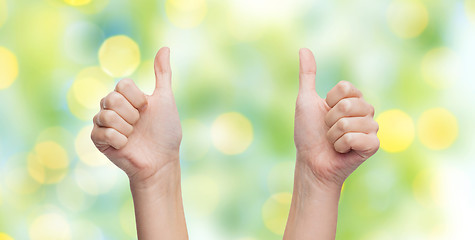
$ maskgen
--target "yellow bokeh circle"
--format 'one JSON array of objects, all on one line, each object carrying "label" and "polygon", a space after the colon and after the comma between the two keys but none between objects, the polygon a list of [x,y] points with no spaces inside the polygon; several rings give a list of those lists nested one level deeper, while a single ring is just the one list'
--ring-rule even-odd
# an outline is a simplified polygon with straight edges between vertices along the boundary
[{"label": "yellow bokeh circle", "polygon": [[466,13],[472,22],[473,23],[475,24],[475,0],[465,0],[465,9]]},{"label": "yellow bokeh circle", "polygon": [[206,0],[166,0],[165,7],[166,13],[170,21],[176,26],[182,28],[192,28],[198,26],[202,22],[206,15],[207,9]]},{"label": "yellow bokeh circle", "polygon": [[70,5],[73,6],[82,6],[90,3],[92,1],[90,0],[64,0],[65,3]]},{"label": "yellow bokeh circle", "polygon": [[421,142],[427,147],[433,150],[440,150],[445,149],[451,146],[456,139],[458,134],[458,125],[456,117],[452,113],[447,110],[443,108],[434,108],[423,112],[418,121],[417,128],[418,126],[418,136]]},{"label": "yellow bokeh circle", "polygon": [[18,75],[18,62],[16,57],[12,52],[7,49],[3,47],[0,47],[0,90],[3,89],[7,88],[14,82]]},{"label": "yellow bokeh circle", "polygon": [[397,109],[393,109],[384,112],[379,115],[376,119],[380,127],[378,132],[378,136],[380,140],[380,147],[384,150],[388,152],[400,152],[404,150],[410,146],[413,141],[415,133],[415,129],[413,120],[409,115],[402,111]]},{"label": "yellow bokeh circle", "polygon": [[4,166],[4,168],[9,170],[3,173],[2,177],[4,181],[5,187],[13,193],[19,195],[25,195],[34,194],[42,185],[32,178],[32,177],[28,172],[27,168],[25,168],[25,164],[28,158],[28,153],[20,153],[9,158]]},{"label": "yellow bokeh circle", "polygon": [[29,230],[30,240],[49,240],[53,239],[58,240],[68,240],[72,239],[70,226],[67,220],[61,215],[54,213],[50,213],[39,216],[35,219],[31,225]]},{"label": "yellow bokeh circle", "polygon": [[95,200],[95,196],[88,195],[80,188],[74,178],[70,177],[66,177],[65,179],[56,185],[56,195],[59,202],[63,206],[67,209],[74,212],[78,212],[83,211],[91,207]]},{"label": "yellow bokeh circle", "polygon": [[413,182],[412,187],[414,197],[419,204],[426,207],[441,206],[444,202],[443,194],[441,187],[441,177],[435,169],[424,169],[417,174]]},{"label": "yellow bokeh circle", "polygon": [[64,148],[56,142],[50,141],[41,142],[36,145],[33,152],[28,155],[27,165],[29,174],[31,175],[33,179],[40,183],[45,184],[51,184],[59,182],[64,178],[67,173],[69,164],[69,159],[68,154]]},{"label": "yellow bokeh circle", "polygon": [[139,47],[135,41],[124,35],[117,35],[119,36],[114,36],[107,39],[104,42],[101,46],[99,52],[99,59],[100,65],[105,72],[111,76],[116,78],[128,76],[132,74],[136,70],[140,63],[140,52]]},{"label": "yellow bokeh circle", "polygon": [[10,190],[15,193],[21,195],[26,195],[35,193],[39,188],[41,184],[30,175],[28,173],[22,166],[22,168],[16,167],[18,168],[10,168],[8,172],[5,175],[5,183]]},{"label": "yellow bokeh circle", "polygon": [[461,65],[460,61],[455,53],[451,50],[442,46],[441,48],[437,48],[430,51],[425,55],[422,61],[421,68],[423,79],[430,85],[435,88],[443,88],[448,86],[452,83],[459,79],[461,72]]},{"label": "yellow bokeh circle", "polygon": [[106,165],[109,161],[105,155],[100,152],[95,146],[90,137],[93,126],[91,125],[82,128],[79,132],[75,141],[75,149],[78,156],[81,161],[90,166],[95,166]]},{"label": "yellow bokeh circle", "polygon": [[115,167],[112,162],[108,161],[108,164],[104,165],[94,166],[87,165],[82,162],[78,163],[72,172],[77,184],[81,190],[90,195],[94,196],[106,193],[110,191],[116,184],[118,179],[118,176],[121,172],[121,170]]},{"label": "yellow bokeh circle", "polygon": [[99,67],[89,67],[81,71],[76,77],[68,93],[67,98],[69,109],[77,118],[84,120],[92,120],[92,117],[100,110],[99,104],[101,99],[106,96],[109,92],[113,90],[115,82],[113,78],[108,75]]},{"label": "yellow bokeh circle", "polygon": [[216,119],[212,125],[211,132],[212,141],[214,146],[220,151],[225,154],[232,155],[241,153],[247,149],[251,143],[253,139],[253,130],[251,122],[247,118],[241,114],[236,112],[229,112],[221,115]]},{"label": "yellow bokeh circle", "polygon": [[0,231],[0,240],[14,240],[12,237],[5,233],[1,233]]},{"label": "yellow bokeh circle", "polygon": [[263,221],[266,227],[272,232],[279,235],[283,235],[288,216],[292,198],[292,194],[284,192],[282,193],[278,193],[271,196],[264,204],[262,208],[262,213]]},{"label": "yellow bokeh circle", "polygon": [[402,38],[413,38],[419,36],[426,28],[428,24],[429,20],[429,15],[426,7],[421,1],[413,0],[394,0],[390,5],[388,9],[388,20],[390,28],[396,35]]}]

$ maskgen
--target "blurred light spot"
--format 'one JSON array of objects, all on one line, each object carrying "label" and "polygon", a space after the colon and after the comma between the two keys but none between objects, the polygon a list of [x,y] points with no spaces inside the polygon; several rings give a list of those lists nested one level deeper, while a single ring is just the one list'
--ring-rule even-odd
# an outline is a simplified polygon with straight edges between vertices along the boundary
[{"label": "blurred light spot", "polygon": [[8,14],[8,12],[6,0],[0,0],[0,27],[4,24],[7,18]]},{"label": "blurred light spot", "polygon": [[72,177],[68,177],[56,186],[56,191],[59,202],[65,207],[70,210],[78,212],[78,211],[82,211],[86,209],[91,206],[94,201],[94,198],[90,196],[86,196],[78,185]]},{"label": "blurred light spot", "polygon": [[114,36],[106,39],[100,48],[99,53],[99,61],[102,68],[106,73],[113,77],[125,77],[130,75],[136,70],[140,63],[140,52],[139,47],[135,41],[124,35],[120,35],[118,36]]},{"label": "blurred light spot", "polygon": [[194,119],[187,119],[182,122],[183,131],[184,133],[181,150],[182,154],[181,155],[185,160],[189,161],[198,160],[204,157],[208,151],[210,144],[209,128],[198,120]]},{"label": "blurred light spot", "polygon": [[216,180],[206,175],[196,175],[185,178],[183,182],[183,196],[184,204],[186,208],[201,216],[206,216],[211,214],[216,208],[221,198],[219,186]]},{"label": "blurred light spot", "polygon": [[268,176],[268,183],[269,189],[271,193],[282,192],[291,192],[293,187],[293,183],[294,177],[293,179],[295,165],[295,161],[285,161],[283,162],[279,162],[273,166]]},{"label": "blurred light spot", "polygon": [[75,222],[72,226],[73,239],[82,240],[101,240],[105,239],[103,236],[101,229],[94,224],[89,221],[85,220],[80,220],[79,222]]},{"label": "blurred light spot", "polygon": [[282,30],[290,26],[290,23],[295,21],[295,17],[301,17],[303,12],[307,12],[309,7],[315,7],[315,3],[308,0],[281,0],[277,1],[269,0],[261,0],[257,1],[251,0],[232,0],[227,2],[228,7],[223,14],[227,29],[230,35],[240,41],[246,42],[259,40],[266,33],[265,29],[272,29],[276,28]]},{"label": "blurred light spot", "polygon": [[114,79],[103,72],[101,68],[97,67],[90,67],[81,71],[77,76],[68,93],[67,99],[70,110],[79,119],[91,121],[93,117],[100,109],[99,104],[101,99],[107,95],[114,87]]},{"label": "blurred light spot", "polygon": [[286,223],[289,212],[292,196],[292,194],[288,193],[278,193],[271,196],[264,204],[262,210],[262,214],[264,223],[267,228],[272,232],[281,236],[284,232]]},{"label": "blurred light spot", "polygon": [[120,170],[111,163],[106,165],[96,166],[93,167],[80,163],[79,162],[74,170],[74,176],[76,181],[78,185],[82,190],[88,194],[93,195],[97,195],[106,193],[110,191],[115,185],[117,181],[117,176]]},{"label": "blurred light spot", "polygon": [[429,19],[429,15],[427,10],[423,3],[419,1],[411,0],[395,0],[390,4],[388,11],[388,17],[389,25],[392,31],[398,36],[402,38],[413,38],[419,36],[426,28],[428,24]]},{"label": "blurred light spot", "polygon": [[105,155],[100,152],[95,146],[91,139],[90,135],[94,125],[90,125],[82,128],[79,132],[75,141],[75,146],[76,152],[80,160],[86,164],[91,166],[95,166],[106,165],[109,161]]},{"label": "blurred light spot", "polygon": [[62,216],[54,213],[46,214],[40,216],[35,219],[30,227],[29,231],[29,235],[32,240],[49,240],[53,239],[58,240],[71,240],[71,233],[69,224],[66,219]]},{"label": "blurred light spot", "polygon": [[36,145],[33,152],[28,155],[28,171],[31,176],[38,182],[44,184],[51,184],[56,183],[61,181],[67,173],[68,169],[69,161],[68,155],[66,151],[62,146],[55,142],[51,141],[47,141],[45,142],[41,142]]},{"label": "blurred light spot", "polygon": [[104,33],[98,26],[93,23],[89,22],[82,21],[80,22],[75,22],[69,25],[66,30],[63,40],[64,52],[68,58],[78,63],[85,64],[94,64],[97,60],[97,52],[101,44],[104,40]]},{"label": "blurred light spot", "polygon": [[229,112],[221,115],[216,119],[212,125],[211,134],[213,143],[216,148],[223,153],[231,155],[241,153],[247,149],[251,143],[253,139],[253,131],[251,123],[248,119],[239,113],[235,112]]},{"label": "blurred light spot", "polygon": [[43,130],[39,133],[37,138],[36,141],[39,142],[43,142],[52,141],[56,142],[64,144],[62,145],[65,146],[69,146],[65,144],[67,144],[71,143],[74,139],[72,135],[68,130],[61,126],[53,126],[55,127],[50,127]]},{"label": "blurred light spot", "polygon": [[9,169],[5,174],[5,181],[6,185],[9,189],[15,193],[23,195],[31,194],[36,192],[40,186],[40,183],[39,183],[29,175],[26,169],[24,168],[16,167],[18,168],[9,168]]},{"label": "blurred light spot", "polygon": [[425,55],[422,61],[422,74],[425,81],[432,86],[436,88],[443,88],[448,86],[460,78],[461,70],[461,64],[458,58],[454,52],[447,48],[443,47],[441,48],[437,48],[430,51]]},{"label": "blurred light spot", "polygon": [[119,217],[121,228],[129,237],[135,238],[137,235],[135,220],[134,208],[133,201],[132,199],[128,199],[122,206],[120,210]]},{"label": "blurred light spot", "polygon": [[7,88],[14,82],[18,75],[18,64],[16,56],[10,51],[4,47],[0,47],[0,90],[3,89]]},{"label": "blurred light spot", "polygon": [[85,69],[79,73],[74,82],[71,89],[78,102],[87,108],[98,108],[99,104],[101,98],[105,96],[111,89],[109,88],[110,84],[114,83],[114,80],[106,75],[100,68],[96,67],[91,67],[86,69]]},{"label": "blurred light spot", "polygon": [[472,22],[473,23],[475,24],[475,1],[473,0],[465,0],[465,10],[468,16]]},{"label": "blurred light spot", "polygon": [[85,5],[91,2],[91,0],[64,0],[64,2],[70,5],[75,6],[80,6]]},{"label": "blurred light spot", "polygon": [[39,188],[41,184],[32,178],[28,172],[28,170],[25,166],[27,162],[28,153],[21,153],[13,156],[9,158],[3,167],[4,169],[8,169],[8,171],[3,172],[0,176],[4,182],[6,188],[15,194],[21,195],[25,195],[35,193]]},{"label": "blurred light spot", "polygon": [[[66,4],[75,8],[75,10],[79,11],[80,14],[96,14],[100,12],[106,7],[108,6],[109,2],[109,0],[50,0],[46,1],[51,3],[50,4],[56,7],[58,7],[57,1],[61,1]],[[64,10],[70,10],[68,9],[64,8],[66,9]],[[58,6],[61,7],[63,6]]]},{"label": "blurred light spot", "polygon": [[415,132],[414,125],[412,118],[404,112],[398,109],[395,109],[382,112],[376,119],[380,127],[378,132],[378,136],[380,140],[380,144],[381,148],[388,152],[400,152],[404,150],[410,146],[413,141]]},{"label": "blurred light spot", "polygon": [[441,178],[439,174],[433,169],[424,169],[417,174],[414,180],[412,185],[413,191],[414,196],[418,203],[425,207],[429,207],[440,206],[443,204],[443,198],[441,188],[441,181],[440,183]]},{"label": "blurred light spot", "polygon": [[206,0],[167,0],[165,4],[166,13],[170,21],[176,26],[182,28],[192,28],[198,26],[202,22],[205,17],[207,11]]},{"label": "blurred light spot", "polygon": [[447,110],[442,108],[435,108],[423,112],[418,121],[418,135],[421,142],[427,147],[434,150],[439,150],[447,148],[454,142],[457,137],[458,133],[458,126],[456,117],[451,113]]},{"label": "blurred light spot", "polygon": [[12,237],[5,233],[1,233],[0,231],[0,240],[14,240]]}]

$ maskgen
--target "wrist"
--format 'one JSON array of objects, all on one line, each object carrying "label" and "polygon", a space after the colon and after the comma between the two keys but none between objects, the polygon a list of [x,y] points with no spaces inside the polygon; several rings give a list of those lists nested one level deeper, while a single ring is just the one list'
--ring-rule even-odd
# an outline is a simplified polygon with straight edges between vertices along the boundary
[{"label": "wrist", "polygon": [[303,198],[303,197],[312,199],[325,197],[326,196],[334,198],[339,198],[341,190],[342,185],[338,182],[328,181],[324,181],[320,179],[308,164],[303,161],[296,160],[296,164],[294,178],[294,196],[297,192],[298,197]]},{"label": "wrist", "polygon": [[139,180],[134,178],[130,178],[130,184],[134,205],[136,219],[138,239],[155,239],[159,236],[164,239],[188,239],[187,234],[186,225],[182,200],[181,185],[181,177],[179,161],[171,161],[162,167],[148,178]]},{"label": "wrist", "polygon": [[[135,173],[137,174],[129,175],[129,179],[130,185],[132,192],[136,191],[145,192],[151,191],[157,193],[167,193],[175,191],[181,189],[181,172],[179,160],[178,156],[172,159],[168,158],[169,160],[162,166],[156,169],[145,169],[141,172]],[[145,172],[150,171],[149,174]]]},{"label": "wrist", "polygon": [[304,162],[299,159],[297,159],[294,178],[294,187],[290,211],[284,235],[284,239],[299,239],[303,240],[310,239],[335,239],[337,217],[338,211],[338,206],[341,188],[338,184],[329,184],[318,180],[310,167]]}]

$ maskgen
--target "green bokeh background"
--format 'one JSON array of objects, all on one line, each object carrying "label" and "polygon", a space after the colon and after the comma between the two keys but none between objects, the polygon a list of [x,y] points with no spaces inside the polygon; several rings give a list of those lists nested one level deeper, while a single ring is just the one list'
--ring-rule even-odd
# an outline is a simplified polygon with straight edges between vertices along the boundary
[{"label": "green bokeh background", "polygon": [[[68,95],[77,75],[85,68],[99,66],[98,53],[103,42],[113,36],[124,35],[135,41],[140,49],[141,63],[131,76],[145,92],[151,93],[154,84],[152,59],[161,46],[170,46],[174,91],[184,131],[181,159],[185,211],[191,239],[280,239],[282,235],[268,227],[263,207],[269,207],[279,223],[285,220],[289,203],[273,204],[272,195],[292,192],[295,151],[293,143],[293,117],[298,85],[298,49],[306,46],[315,53],[317,64],[317,92],[323,97],[339,80],[348,80],[358,87],[376,110],[376,115],[391,109],[400,109],[410,116],[416,127],[414,140],[404,151],[391,153],[382,149],[349,177],[342,192],[337,233],[337,239],[469,239],[475,237],[473,222],[475,194],[474,132],[475,70],[475,0],[340,0],[334,1],[312,0],[224,0],[167,0],[90,0],[79,6],[68,4],[76,1],[46,0],[0,0],[0,46],[12,52],[17,58],[19,74],[12,85],[0,91],[0,234],[0,239],[49,239],[39,228],[61,239],[136,239],[132,202],[126,175],[111,164],[93,165],[81,161],[75,143],[81,130],[92,124],[93,113],[87,121],[72,113]],[[212,144],[210,130],[216,117],[228,112],[239,112],[251,122],[253,130],[252,144],[243,152],[235,155],[224,155]],[[444,108],[457,118],[458,137],[446,148],[435,151],[422,142],[418,133],[418,120],[423,112],[433,108]],[[51,184],[38,183],[28,171],[28,160],[38,143],[52,140],[66,150],[69,165],[59,180]],[[425,77],[421,65],[429,51],[441,48],[453,55],[440,68],[450,67],[435,84]],[[413,13],[411,8],[400,8],[399,15],[390,15],[395,6],[422,6],[428,17],[427,25],[412,37],[400,35],[420,25],[420,12]]]}]

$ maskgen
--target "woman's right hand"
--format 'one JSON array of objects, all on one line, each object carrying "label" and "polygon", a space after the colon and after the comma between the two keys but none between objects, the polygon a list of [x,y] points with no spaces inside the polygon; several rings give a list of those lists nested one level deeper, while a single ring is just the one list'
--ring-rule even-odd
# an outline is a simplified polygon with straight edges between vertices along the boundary
[{"label": "woman's right hand", "polygon": [[129,79],[122,79],[113,91],[100,101],[101,110],[94,118],[94,127],[91,134],[91,138],[98,149],[108,157],[113,163],[126,172],[133,184],[147,184],[156,176],[171,171],[179,170],[179,148],[182,136],[180,121],[171,87],[170,49],[162,47],[156,55],[154,64],[156,80],[156,87],[152,95],[146,95]]}]

